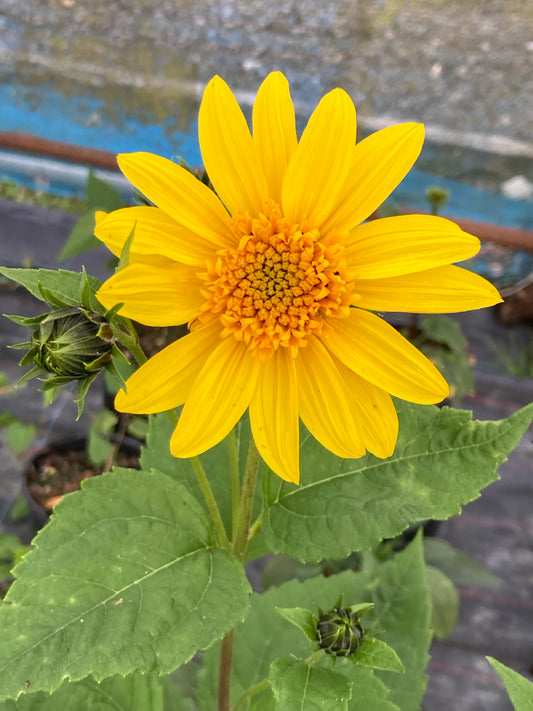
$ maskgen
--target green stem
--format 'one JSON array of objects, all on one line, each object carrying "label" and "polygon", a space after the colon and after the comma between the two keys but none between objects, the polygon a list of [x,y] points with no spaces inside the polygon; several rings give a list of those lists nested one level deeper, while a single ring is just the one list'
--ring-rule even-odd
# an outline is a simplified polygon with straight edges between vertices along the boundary
[{"label": "green stem", "polygon": [[139,366],[145,363],[148,359],[139,343],[138,335],[131,321],[128,318],[126,321],[129,332],[127,333],[121,328],[119,340],[131,353]]},{"label": "green stem", "polygon": [[235,539],[237,523],[239,513],[240,497],[240,474],[239,467],[238,444],[234,429],[232,430],[227,439],[229,450],[230,469],[232,490],[232,539]]},{"label": "green stem", "polygon": [[252,436],[251,437],[245,472],[242,485],[241,498],[233,542],[233,551],[235,555],[239,560],[243,561],[248,539],[255,487],[260,456]]},{"label": "green stem", "polygon": [[248,688],[248,690],[240,697],[236,703],[231,709],[231,711],[239,711],[246,703],[251,697],[270,687],[269,680],[265,679]]},{"label": "green stem", "polygon": [[223,521],[213,493],[204,469],[198,457],[191,457],[191,462],[208,508],[214,526],[218,541],[219,546],[224,549],[229,550],[231,546],[227,536]]},{"label": "green stem", "polygon": [[262,527],[262,512],[250,526],[248,536],[248,543],[252,540]]},{"label": "green stem", "polygon": [[313,652],[309,657],[304,660],[306,665],[310,666],[310,667],[317,663],[325,654],[325,650],[323,649],[318,649]]},{"label": "green stem", "polygon": [[[239,561],[243,561],[248,538],[254,494],[259,462],[259,453],[252,436],[251,438],[242,486],[239,506],[234,525],[234,533],[232,545],[233,552]],[[231,631],[222,639],[219,674],[219,690],[218,711],[229,711],[229,694],[231,682],[231,667],[233,651],[233,631]]]},{"label": "green stem", "polygon": [[146,363],[148,359],[141,347],[137,344],[132,343],[132,344],[128,346],[133,356],[138,364],[139,365]]}]

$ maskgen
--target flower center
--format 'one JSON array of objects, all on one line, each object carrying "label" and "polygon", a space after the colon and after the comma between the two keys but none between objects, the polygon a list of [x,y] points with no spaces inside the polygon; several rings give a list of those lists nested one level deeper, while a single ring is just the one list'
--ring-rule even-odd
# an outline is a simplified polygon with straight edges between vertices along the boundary
[{"label": "flower center", "polygon": [[221,251],[215,265],[210,265],[206,274],[201,275],[206,281],[205,295],[207,299],[200,321],[208,321],[211,315],[217,315],[223,327],[222,336],[232,335],[257,353],[263,359],[269,358],[279,346],[289,347],[295,357],[299,348],[306,345],[306,335],[320,333],[326,326],[323,316],[346,316],[349,308],[351,285],[347,284],[342,255],[343,247],[339,236],[328,236],[327,240],[322,239],[317,229],[302,230],[299,225],[290,225],[277,205],[270,203],[265,206],[264,213],[253,219],[241,213],[233,217],[233,229],[238,239],[238,247]]}]

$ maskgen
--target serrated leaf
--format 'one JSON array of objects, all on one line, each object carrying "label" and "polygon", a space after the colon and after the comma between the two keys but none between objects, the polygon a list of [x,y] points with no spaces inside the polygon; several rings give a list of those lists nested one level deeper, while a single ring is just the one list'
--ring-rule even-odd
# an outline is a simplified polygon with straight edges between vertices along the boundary
[{"label": "serrated leaf", "polygon": [[63,497],[50,522],[34,540],[35,547],[14,570],[16,579],[0,608],[0,661],[0,699],[13,698],[25,690],[28,679],[33,690],[53,691],[67,678],[76,681],[90,674],[99,681],[113,675],[152,671],[167,673],[189,660],[197,650],[205,649],[247,614],[249,587],[242,565],[230,553],[213,548],[214,532],[202,508],[183,486],[159,472],[116,469],[111,473],[85,480],[82,490]]},{"label": "serrated leaf", "polygon": [[379,586],[374,595],[375,615],[365,619],[366,626],[385,630],[379,637],[393,648],[405,668],[405,674],[386,672],[377,673],[391,693],[390,699],[401,709],[419,709],[427,682],[426,668],[429,660],[429,647],[431,642],[430,619],[431,605],[425,579],[425,567],[421,541],[422,537],[420,533],[410,545],[395,556],[389,563],[378,569],[379,579]]},{"label": "serrated leaf", "polygon": [[370,668],[401,673],[405,673],[405,668],[395,651],[387,644],[381,640],[366,636],[363,639],[359,647],[353,655],[354,662]]},{"label": "serrated leaf", "polygon": [[533,683],[521,675],[490,656],[486,658],[503,682],[512,703],[515,711],[533,711]]},{"label": "serrated leaf", "polygon": [[307,639],[314,643],[317,640],[316,627],[318,620],[316,616],[307,609],[298,607],[292,608],[283,608],[277,607],[276,609],[284,618],[288,620],[303,632]]},{"label": "serrated leaf", "polygon": [[394,456],[384,460],[368,455],[356,460],[340,460],[302,431],[300,456],[302,475],[300,487],[290,484],[272,474],[264,478],[264,528],[266,540],[272,551],[298,558],[305,562],[316,562],[322,559],[347,557],[353,550],[370,549],[386,538],[394,538],[411,525],[429,519],[445,519],[460,512],[463,505],[478,497],[481,489],[497,479],[497,468],[517,444],[533,418],[533,405],[529,405],[506,419],[495,422],[472,421],[470,411],[398,403],[400,433]]},{"label": "serrated leaf", "polygon": [[60,261],[77,256],[91,249],[101,246],[101,242],[94,236],[95,222],[95,210],[91,209],[90,211],[82,215],[75,224],[69,234],[57,258]]},{"label": "serrated leaf", "polygon": [[432,610],[431,615],[431,626],[436,637],[440,639],[445,639],[452,633],[454,628],[458,621],[460,600],[458,591],[453,582],[440,570],[432,566],[426,566],[426,577],[430,593]]},{"label": "serrated leaf", "polygon": [[74,683],[65,682],[52,695],[41,692],[31,694],[31,682],[28,687],[28,692],[15,701],[10,700],[0,704],[0,711],[62,711],[68,709],[74,711],[167,711],[163,705],[163,688],[161,679],[154,674],[123,677],[113,677],[99,683],[90,677]]},{"label": "serrated leaf", "polygon": [[[203,502],[203,495],[190,460],[177,458],[171,455],[169,447],[170,438],[174,426],[166,414],[149,416],[148,432],[145,445],[141,451],[140,463],[144,469],[155,468],[183,484],[197,500]],[[199,458],[209,481],[228,534],[231,532],[232,505],[231,490],[226,477],[222,473],[227,471],[229,464],[229,451],[227,439],[223,441],[203,454]],[[240,471],[243,473],[249,446],[250,430],[248,419],[245,415],[234,430],[240,463]],[[260,491],[256,491],[253,514],[253,519],[261,511]],[[267,550],[259,550],[258,555],[262,555]]]},{"label": "serrated leaf", "polygon": [[314,666],[310,667],[304,661],[296,660],[278,659],[271,664],[269,678],[274,695],[276,711],[293,711],[298,708],[308,711],[321,711],[326,708],[330,711],[348,711],[348,703],[352,695],[352,682],[342,675],[325,668]]},{"label": "serrated leaf", "polygon": [[424,552],[426,563],[440,569],[458,586],[483,586],[494,587],[500,584],[501,580],[490,572],[486,567],[470,556],[455,548],[445,540],[437,538],[430,537],[424,539]]},{"label": "serrated leaf", "polygon": [[[392,711],[397,706],[403,710],[418,708],[426,683],[425,669],[429,657],[428,652],[431,636],[429,625],[429,599],[425,579],[421,542],[417,539],[390,560],[371,569],[354,572],[350,570],[328,577],[319,576],[302,582],[293,580],[252,598],[251,608],[245,621],[235,629],[231,701],[234,705],[248,687],[268,677],[270,663],[281,657],[306,659],[317,647],[306,639],[298,629],[280,616],[275,607],[330,608],[343,594],[343,603],[350,607],[373,600],[375,607],[364,616],[364,627],[384,630],[380,637],[395,650],[406,670],[405,675],[383,672],[378,672],[386,681],[385,685],[374,676],[373,671],[352,663],[349,659],[337,658],[334,670],[354,681],[354,695],[349,707],[353,711]],[[216,707],[219,653],[217,644],[203,655],[203,668],[197,679],[196,701],[200,711],[211,711]],[[269,709],[267,691],[253,701],[252,708]],[[330,668],[331,661],[329,657],[320,661],[320,666]],[[374,701],[366,706],[358,703],[360,698]],[[386,686],[392,690],[390,698]]]},{"label": "serrated leaf", "polygon": [[[36,298],[47,303],[55,308],[58,302],[63,306],[79,305],[81,301],[81,296],[84,289],[84,284],[88,282],[90,289],[90,294],[87,298],[87,303],[83,303],[85,307],[101,313],[105,311],[94,295],[100,285],[100,281],[93,276],[89,276],[83,272],[79,273],[66,270],[31,269],[0,267],[0,273],[23,286]],[[49,298],[50,293],[54,296],[53,301]]]}]

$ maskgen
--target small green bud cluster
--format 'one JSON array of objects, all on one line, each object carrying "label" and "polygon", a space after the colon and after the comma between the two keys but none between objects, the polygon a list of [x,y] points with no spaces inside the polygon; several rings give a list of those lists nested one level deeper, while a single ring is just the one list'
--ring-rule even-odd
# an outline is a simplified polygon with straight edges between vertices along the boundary
[{"label": "small green bud cluster", "polygon": [[318,620],[316,628],[317,640],[321,649],[324,649],[327,654],[344,657],[353,654],[358,648],[363,637],[364,632],[359,620],[359,616],[349,608],[340,607],[336,607],[321,614]]}]

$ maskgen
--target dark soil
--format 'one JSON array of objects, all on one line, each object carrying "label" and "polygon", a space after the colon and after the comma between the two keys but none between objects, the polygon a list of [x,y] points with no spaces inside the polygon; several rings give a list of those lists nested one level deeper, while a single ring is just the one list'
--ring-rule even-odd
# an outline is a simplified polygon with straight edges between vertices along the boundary
[{"label": "dark soil", "polygon": [[[102,474],[105,468],[104,464],[96,465],[90,462],[83,446],[71,449],[49,447],[32,461],[24,473],[28,492],[33,500],[49,514],[62,495],[79,489],[82,481],[87,478]],[[138,454],[133,453],[119,452],[115,465],[127,468],[140,468]]]}]

